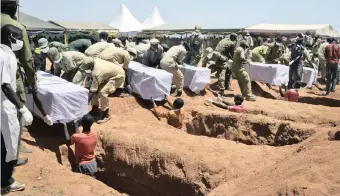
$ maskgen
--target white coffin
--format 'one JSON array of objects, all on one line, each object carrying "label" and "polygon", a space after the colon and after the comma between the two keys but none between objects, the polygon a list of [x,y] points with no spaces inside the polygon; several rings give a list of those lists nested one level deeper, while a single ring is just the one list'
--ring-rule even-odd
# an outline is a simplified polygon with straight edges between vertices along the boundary
[{"label": "white coffin", "polygon": [[198,94],[203,90],[204,90],[207,84],[210,84],[210,80],[211,70],[207,68],[200,67],[196,67],[184,64],[184,65],[185,66],[181,65],[179,67],[184,76],[184,87],[188,87],[191,91],[197,94]]},{"label": "white coffin", "polygon": [[146,100],[150,100],[151,96],[155,101],[160,101],[164,100],[164,96],[170,94],[172,81],[172,74],[160,69],[157,69],[145,66],[135,61],[131,61],[129,65],[128,72],[128,77],[130,88],[133,92],[139,95]]},{"label": "white coffin", "polygon": [[[38,80],[37,82],[38,96],[42,103],[45,111],[52,118],[54,123],[65,123],[73,121],[79,119],[83,116],[88,113],[88,97],[89,91],[81,86],[76,85],[58,77],[48,73],[39,71],[38,70],[37,75]],[[37,116],[44,118],[40,112],[34,103],[33,99],[31,94],[26,94],[27,98],[26,107],[31,111]]]}]

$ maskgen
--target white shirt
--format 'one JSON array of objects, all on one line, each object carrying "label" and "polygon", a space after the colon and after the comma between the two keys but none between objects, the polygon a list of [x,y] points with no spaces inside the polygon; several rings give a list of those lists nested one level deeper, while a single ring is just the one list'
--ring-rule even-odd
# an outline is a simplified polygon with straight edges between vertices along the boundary
[{"label": "white shirt", "polygon": [[[6,158],[6,162],[17,159],[16,158],[20,128],[19,123],[17,116],[17,110],[14,104],[8,100],[8,99],[5,95],[1,89],[0,103],[1,111],[1,121],[0,119],[1,132],[4,138],[6,148],[7,152]],[[16,56],[8,46],[1,44],[0,47],[0,80],[1,86],[4,84],[9,84],[14,91],[16,91],[16,79],[17,63]]]},{"label": "white shirt", "polygon": [[[10,84],[11,88],[16,92],[16,79],[17,63],[15,55],[9,47],[5,45],[1,44],[1,58],[0,62],[1,68],[1,74],[0,78],[1,82],[1,85],[5,84]],[[1,100],[2,105],[1,110],[1,114],[3,114],[7,112],[15,110],[16,112],[16,108],[13,103],[10,102],[1,90]]]}]

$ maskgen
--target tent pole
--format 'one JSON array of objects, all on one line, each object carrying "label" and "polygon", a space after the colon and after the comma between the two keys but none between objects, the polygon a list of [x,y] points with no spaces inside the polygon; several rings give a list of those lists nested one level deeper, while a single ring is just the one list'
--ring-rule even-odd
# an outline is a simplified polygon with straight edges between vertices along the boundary
[{"label": "tent pole", "polygon": [[64,42],[67,46],[68,43],[67,36],[67,31],[65,29],[64,34]]},{"label": "tent pole", "polygon": [[[18,6],[17,9],[17,17],[18,15],[17,20],[19,23],[19,16],[20,18],[19,13],[20,6]],[[20,5],[19,2],[19,0],[18,1],[18,5]]]}]

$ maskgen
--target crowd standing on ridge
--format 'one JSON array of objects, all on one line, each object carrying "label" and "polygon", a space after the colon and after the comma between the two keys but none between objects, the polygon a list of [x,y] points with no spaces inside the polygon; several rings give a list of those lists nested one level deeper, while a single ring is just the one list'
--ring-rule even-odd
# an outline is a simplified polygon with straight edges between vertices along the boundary
[{"label": "crowd standing on ridge", "polygon": [[[184,63],[193,66],[209,67],[212,73],[216,73],[218,96],[217,100],[208,99],[209,103],[227,110],[240,113],[244,112],[243,101],[256,101],[256,97],[252,94],[251,80],[243,65],[254,62],[289,66],[289,84],[280,88],[280,94],[288,101],[298,101],[299,95],[298,90],[301,86],[302,67],[310,67],[321,73],[321,79],[326,82],[326,88],[322,89],[319,83],[315,81],[315,86],[324,91],[326,96],[336,91],[336,84],[340,84],[339,71],[340,46],[336,39],[328,38],[324,41],[319,37],[310,33],[300,33],[297,37],[292,39],[278,36],[274,40],[257,37],[256,41],[245,29],[238,34],[232,33],[220,41],[214,49],[210,47],[204,48],[204,38],[200,31],[200,27],[196,26],[188,41],[171,47],[160,43],[159,39],[132,41],[127,38],[113,39],[106,32],[102,32],[98,35],[94,34],[88,39],[79,39],[72,42],[67,45],[56,41],[50,42],[45,38],[39,38],[37,48],[31,45],[25,28],[17,22],[15,16],[18,4],[17,0],[2,0],[1,5],[1,54],[0,58],[1,106],[1,191],[16,191],[25,189],[25,185],[14,180],[12,176],[15,167],[27,164],[28,158],[19,158],[19,153],[33,153],[20,143],[23,127],[31,124],[33,120],[32,114],[26,107],[25,87],[30,89],[35,103],[44,117],[44,122],[50,126],[54,124],[51,118],[44,110],[44,106],[37,95],[36,78],[36,71],[46,71],[46,59],[53,63],[49,72],[68,81],[89,88],[89,95],[88,99],[92,106],[91,111],[81,119],[81,124],[84,132],[74,134],[71,138],[71,143],[75,145],[77,166],[74,171],[94,176],[97,167],[94,155],[94,151],[97,141],[96,132],[91,129],[93,122],[104,123],[110,120],[109,103],[109,96],[119,96],[125,93],[129,93],[129,83],[128,72],[130,61],[134,60],[152,68],[165,70],[173,75],[173,82],[176,98],[173,103],[168,101],[173,110],[166,112],[160,112],[153,100],[155,114],[159,117],[167,118],[169,124],[177,128],[181,128],[185,119],[183,110],[184,102],[181,98],[184,84],[184,76],[178,67]],[[234,103],[228,103],[223,98],[225,89],[231,91],[231,78],[237,79],[241,94],[235,96]]]}]

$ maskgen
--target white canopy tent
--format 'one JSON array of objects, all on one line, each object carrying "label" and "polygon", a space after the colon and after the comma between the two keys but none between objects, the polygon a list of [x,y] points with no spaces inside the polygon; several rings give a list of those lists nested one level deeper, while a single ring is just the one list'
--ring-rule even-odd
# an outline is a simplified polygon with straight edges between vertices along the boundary
[{"label": "white canopy tent", "polygon": [[146,18],[142,24],[144,28],[145,29],[146,29],[162,25],[166,24],[166,23],[161,16],[157,7],[155,5],[152,13],[148,18]]},{"label": "white canopy tent", "polygon": [[300,32],[307,33],[305,32],[315,33],[316,35],[323,36],[339,37],[339,34],[331,25],[327,24],[316,24],[312,25],[296,24],[259,24],[245,28],[248,32],[256,34],[257,33],[268,33],[289,34],[295,34]]},{"label": "white canopy tent", "polygon": [[110,23],[110,27],[111,26],[119,30],[119,32],[134,32],[143,30],[143,26],[141,24],[132,14],[124,4],[123,3],[120,9],[119,15],[118,15],[114,18],[113,22]]}]

